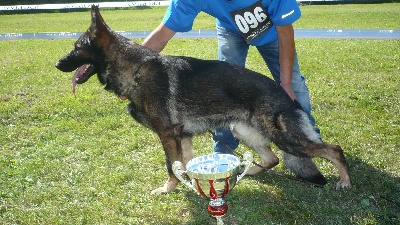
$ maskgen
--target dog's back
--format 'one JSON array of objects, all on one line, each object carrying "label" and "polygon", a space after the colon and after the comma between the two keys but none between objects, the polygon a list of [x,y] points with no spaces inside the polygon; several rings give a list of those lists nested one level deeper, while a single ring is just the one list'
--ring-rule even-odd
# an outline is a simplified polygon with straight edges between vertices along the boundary
[{"label": "dog's back", "polygon": [[[173,115],[173,120],[183,122],[185,131],[192,129],[194,133],[200,133],[206,131],[203,129],[192,128],[194,120],[199,120],[199,126],[207,126],[207,130],[215,126],[221,126],[225,127],[233,120],[244,120],[249,121],[252,116],[261,114],[273,116],[284,111],[293,111],[301,108],[298,104],[294,103],[280,86],[274,81],[260,74],[242,67],[227,63],[215,60],[204,60],[187,57],[183,57],[163,56],[165,64],[164,68],[168,71],[167,75],[169,80],[169,101],[179,103],[173,104],[176,108],[171,108],[170,114]],[[187,120],[191,126],[185,124]]]}]

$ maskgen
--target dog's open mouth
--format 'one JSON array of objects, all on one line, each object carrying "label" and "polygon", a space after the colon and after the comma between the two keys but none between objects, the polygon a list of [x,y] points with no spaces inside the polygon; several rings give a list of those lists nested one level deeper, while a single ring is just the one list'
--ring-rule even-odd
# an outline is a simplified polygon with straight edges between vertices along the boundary
[{"label": "dog's open mouth", "polygon": [[82,84],[86,82],[94,73],[95,75],[95,68],[93,65],[89,64],[85,64],[77,69],[72,79],[72,92],[75,93],[76,84]]}]

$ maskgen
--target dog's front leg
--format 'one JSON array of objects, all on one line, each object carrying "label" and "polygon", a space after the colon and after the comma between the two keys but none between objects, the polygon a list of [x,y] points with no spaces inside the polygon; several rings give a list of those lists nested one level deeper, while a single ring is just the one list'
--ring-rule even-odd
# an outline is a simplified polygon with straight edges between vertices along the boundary
[{"label": "dog's front leg", "polygon": [[174,174],[172,168],[172,164],[176,161],[182,162],[182,139],[179,134],[181,126],[176,126],[159,132],[159,137],[163,146],[166,158],[166,164],[169,176],[168,180],[167,180],[163,186],[156,189],[152,191],[152,194],[161,194],[170,192],[174,190],[179,182],[178,178]]}]

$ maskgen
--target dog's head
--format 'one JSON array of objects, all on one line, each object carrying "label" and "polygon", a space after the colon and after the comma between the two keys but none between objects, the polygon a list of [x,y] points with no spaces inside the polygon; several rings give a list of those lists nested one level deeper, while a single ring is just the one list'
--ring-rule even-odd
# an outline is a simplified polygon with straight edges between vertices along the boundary
[{"label": "dog's head", "polygon": [[69,72],[76,71],[72,79],[73,87],[73,93],[75,90],[75,85],[84,83],[93,75],[99,72],[107,66],[103,60],[104,58],[104,50],[109,45],[111,36],[110,37],[111,30],[105,22],[100,13],[98,6],[92,5],[91,14],[91,25],[87,31],[79,37],[79,39],[75,42],[73,50],[57,62],[56,68],[64,72]]}]

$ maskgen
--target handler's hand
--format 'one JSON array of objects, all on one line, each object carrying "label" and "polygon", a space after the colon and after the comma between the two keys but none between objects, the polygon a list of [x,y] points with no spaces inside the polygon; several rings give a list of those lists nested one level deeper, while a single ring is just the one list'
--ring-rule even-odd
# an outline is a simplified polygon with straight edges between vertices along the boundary
[{"label": "handler's hand", "polygon": [[280,84],[281,86],[293,101],[297,98],[296,97],[291,85],[283,85],[282,83]]}]

